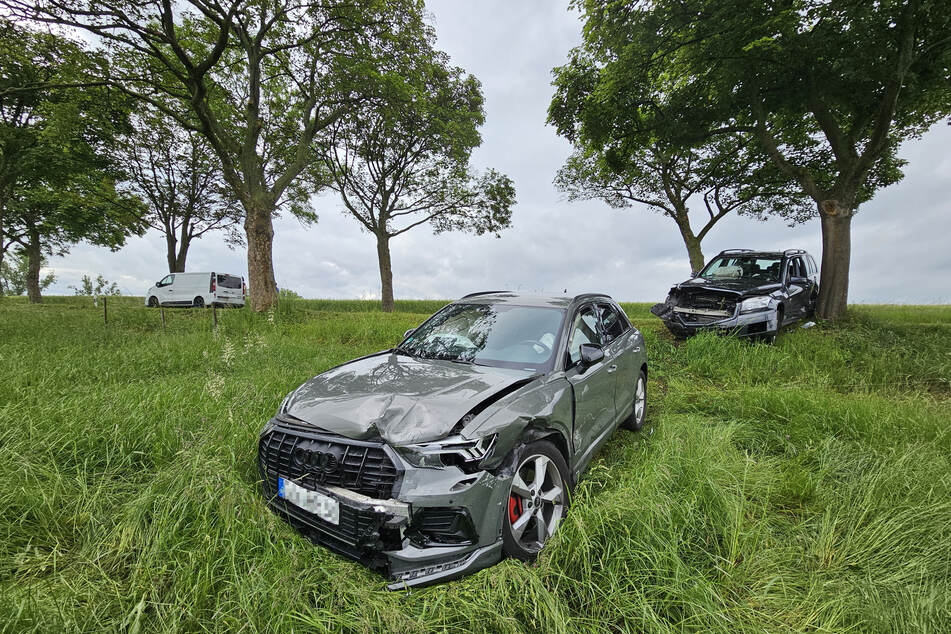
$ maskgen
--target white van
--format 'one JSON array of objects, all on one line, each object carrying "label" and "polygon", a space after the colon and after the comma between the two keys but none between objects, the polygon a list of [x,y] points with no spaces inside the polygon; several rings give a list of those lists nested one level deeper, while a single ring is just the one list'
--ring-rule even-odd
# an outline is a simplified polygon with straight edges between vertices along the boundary
[{"label": "white van", "polygon": [[203,272],[201,273],[173,273],[166,276],[149,289],[145,297],[145,304],[150,307],[167,306],[202,307],[214,305],[242,307],[245,302],[246,288],[243,277],[223,273]]}]

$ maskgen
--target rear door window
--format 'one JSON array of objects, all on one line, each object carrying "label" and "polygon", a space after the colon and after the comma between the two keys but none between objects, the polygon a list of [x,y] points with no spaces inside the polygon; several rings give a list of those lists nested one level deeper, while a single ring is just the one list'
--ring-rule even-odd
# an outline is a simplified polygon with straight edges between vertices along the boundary
[{"label": "rear door window", "polygon": [[627,325],[624,319],[613,306],[605,304],[599,304],[598,307],[600,311],[603,328],[606,342],[612,341],[624,333],[626,329]]},{"label": "rear door window", "polygon": [[226,274],[217,274],[217,286],[230,289],[242,289],[242,281],[240,277]]}]

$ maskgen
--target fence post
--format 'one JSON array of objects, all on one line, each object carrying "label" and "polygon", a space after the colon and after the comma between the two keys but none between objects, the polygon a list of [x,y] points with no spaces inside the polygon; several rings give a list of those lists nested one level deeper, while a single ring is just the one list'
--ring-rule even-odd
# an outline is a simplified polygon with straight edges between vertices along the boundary
[{"label": "fence post", "polygon": [[164,310],[164,306],[160,306],[160,310],[163,329],[163,333],[166,332],[166,319]]},{"label": "fence post", "polygon": [[107,298],[108,297],[104,296],[103,296],[103,306],[104,324],[108,326]]},{"label": "fence post", "polygon": [[213,303],[212,303],[213,325],[214,329],[217,329],[218,327],[217,309],[217,305]]}]

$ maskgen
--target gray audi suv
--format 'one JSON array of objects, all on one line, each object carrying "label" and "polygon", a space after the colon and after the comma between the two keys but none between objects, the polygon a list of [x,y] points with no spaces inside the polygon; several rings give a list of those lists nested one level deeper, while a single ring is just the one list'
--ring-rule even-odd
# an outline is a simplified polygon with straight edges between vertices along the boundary
[{"label": "gray audi suv", "polygon": [[643,425],[646,409],[647,357],[643,337],[609,295],[537,297],[502,291],[471,294],[441,309],[417,328],[407,332],[397,347],[345,363],[312,378],[288,395],[259,435],[259,468],[268,505],[315,542],[385,574],[391,589],[428,584],[462,576],[498,562],[505,555],[532,561],[555,531],[568,506],[572,488],[598,450],[619,425],[636,431]]}]

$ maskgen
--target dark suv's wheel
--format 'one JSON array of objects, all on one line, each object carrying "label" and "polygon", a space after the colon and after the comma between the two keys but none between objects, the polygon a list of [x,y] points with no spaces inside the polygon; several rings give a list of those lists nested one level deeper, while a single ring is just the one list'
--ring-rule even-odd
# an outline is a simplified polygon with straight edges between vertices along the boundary
[{"label": "dark suv's wheel", "polygon": [[203,297],[199,296],[198,296],[194,298],[193,303],[193,307],[198,308],[203,308],[205,307],[205,303]]},{"label": "dark suv's wheel", "polygon": [[150,296],[148,300],[148,307],[152,308],[156,308],[159,306],[159,302],[156,296]]},{"label": "dark suv's wheel", "polygon": [[644,370],[640,370],[635,386],[634,404],[630,416],[620,424],[623,428],[635,431],[640,430],[643,426],[646,417],[647,405],[647,378]]},{"label": "dark suv's wheel", "polygon": [[569,477],[568,467],[563,456],[552,443],[541,439],[516,449],[513,462],[516,466],[502,523],[503,550],[507,555],[526,561],[533,561],[556,529],[568,507],[569,495],[568,485]]}]

